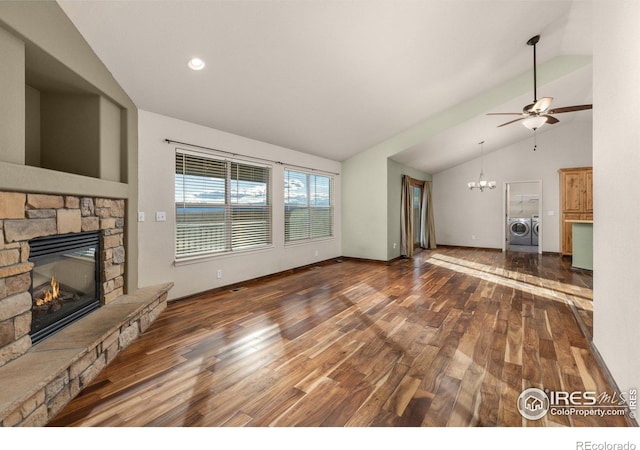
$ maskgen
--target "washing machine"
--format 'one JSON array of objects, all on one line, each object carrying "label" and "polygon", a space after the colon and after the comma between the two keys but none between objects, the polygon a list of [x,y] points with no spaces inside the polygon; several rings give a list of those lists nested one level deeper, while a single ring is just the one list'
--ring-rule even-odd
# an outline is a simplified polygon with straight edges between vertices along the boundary
[{"label": "washing machine", "polygon": [[539,216],[537,215],[533,215],[531,219],[531,245],[534,246],[538,246],[539,244]]},{"label": "washing machine", "polygon": [[509,243],[511,245],[522,245],[531,246],[531,217],[513,217],[508,219]]}]

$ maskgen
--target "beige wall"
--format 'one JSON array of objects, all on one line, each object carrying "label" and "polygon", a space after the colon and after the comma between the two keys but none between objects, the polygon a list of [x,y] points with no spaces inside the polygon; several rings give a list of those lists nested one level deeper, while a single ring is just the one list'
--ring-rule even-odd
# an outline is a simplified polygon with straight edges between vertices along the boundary
[{"label": "beige wall", "polygon": [[40,158],[42,167],[54,170],[99,178],[99,136],[100,132],[99,119],[99,97],[86,95],[65,95],[54,93],[41,93],[41,149]]},{"label": "beige wall", "polygon": [[99,127],[100,131],[99,140],[99,177],[103,179],[120,182],[121,180],[121,156],[122,132],[121,127],[122,123],[121,114],[121,109],[115,104],[103,97],[99,98]]},{"label": "beige wall", "polygon": [[377,152],[368,151],[356,156],[343,163],[343,251],[345,256],[384,261],[400,257],[400,239],[401,235],[400,222],[400,199],[402,175],[407,174],[418,179],[431,180],[429,175],[382,156]]},{"label": "beige wall", "polygon": [[640,235],[637,231],[637,225],[640,221],[640,198],[637,180],[640,174],[640,128],[637,121],[640,114],[640,30],[637,23],[640,16],[640,1],[595,1],[594,17],[599,18],[594,23],[594,108],[593,112],[594,206],[594,342],[621,390],[640,387],[640,311],[640,283],[638,263],[640,252]]},{"label": "beige wall", "polygon": [[[24,154],[25,136],[24,132],[25,120],[25,104],[24,73],[24,43],[0,27],[0,133],[0,152],[4,161],[19,164],[24,164]],[[16,86],[22,86],[19,90]]]},{"label": "beige wall", "polygon": [[[273,246],[259,251],[214,256],[181,263],[175,263],[175,144],[168,144],[162,141],[169,139],[201,145],[256,158],[263,158],[335,173],[341,173],[340,163],[153,113],[140,110],[139,115],[140,142],[139,147],[140,188],[139,199],[139,210],[145,212],[145,222],[138,222],[140,278],[141,285],[151,285],[169,281],[175,282],[170,294],[170,300],[219,287],[342,256],[341,241],[341,175],[334,176],[334,237],[305,243],[284,245],[284,165],[272,164],[273,202]],[[155,222],[155,214],[159,211],[166,212],[166,222]],[[222,278],[217,278],[217,270],[222,270]]]},{"label": "beige wall", "polygon": [[343,210],[342,222],[343,240],[342,245],[344,256],[387,261],[387,158],[370,152],[365,152],[351,158],[343,163],[343,190],[342,194]]},{"label": "beige wall", "polygon": [[26,120],[25,127],[25,164],[39,167],[41,164],[41,139],[40,124],[41,126],[40,116],[41,102],[40,91],[27,85],[25,95],[26,111],[25,116]]}]

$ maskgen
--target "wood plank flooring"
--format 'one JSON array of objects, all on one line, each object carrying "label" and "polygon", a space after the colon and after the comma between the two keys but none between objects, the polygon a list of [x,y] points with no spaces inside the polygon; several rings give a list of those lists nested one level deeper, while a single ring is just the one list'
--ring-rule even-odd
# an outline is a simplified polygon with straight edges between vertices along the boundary
[{"label": "wood plank flooring", "polygon": [[[612,392],[589,349],[588,333],[591,322],[591,274],[571,270],[568,262],[557,256],[451,248],[422,252],[412,259],[385,264],[350,260],[318,266],[285,276],[245,284],[244,288],[172,302],[154,324],[122,353],[51,422],[50,426],[439,426],[626,426],[624,417],[547,416],[538,421],[523,420],[516,407],[517,398],[524,388],[541,387],[555,390]],[[567,301],[583,316],[585,325],[581,331]]]}]

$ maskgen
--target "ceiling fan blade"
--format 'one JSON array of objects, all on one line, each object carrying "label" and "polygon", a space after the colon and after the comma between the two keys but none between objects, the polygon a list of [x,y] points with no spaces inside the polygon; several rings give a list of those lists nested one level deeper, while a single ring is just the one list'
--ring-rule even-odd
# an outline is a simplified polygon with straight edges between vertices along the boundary
[{"label": "ceiling fan blade", "polygon": [[547,110],[551,104],[554,98],[550,97],[544,97],[540,99],[531,107],[530,112],[541,113]]},{"label": "ceiling fan blade", "polygon": [[502,127],[506,125],[520,121],[524,119],[525,119],[525,117],[521,117],[521,118],[516,119],[502,124],[497,126],[498,127]]},{"label": "ceiling fan blade", "polygon": [[520,115],[520,116],[524,114],[520,113],[486,113],[486,115]]},{"label": "ceiling fan blade", "polygon": [[554,124],[559,122],[560,121],[556,118],[552,116],[545,114],[544,117],[546,117],[547,121],[545,122],[548,124]]},{"label": "ceiling fan blade", "polygon": [[551,110],[548,111],[549,114],[555,114],[569,112],[584,110],[592,109],[592,105],[590,104],[586,104],[584,105],[580,105],[565,107],[555,108]]}]

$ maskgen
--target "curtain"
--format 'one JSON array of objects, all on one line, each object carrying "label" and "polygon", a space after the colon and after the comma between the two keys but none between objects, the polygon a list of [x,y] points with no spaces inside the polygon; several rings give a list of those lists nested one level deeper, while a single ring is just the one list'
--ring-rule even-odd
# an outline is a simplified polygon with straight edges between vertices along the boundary
[{"label": "curtain", "polygon": [[436,245],[435,226],[431,193],[431,181],[425,181],[423,187],[423,192],[421,210],[421,247],[429,249],[435,249]]},{"label": "curtain", "polygon": [[420,210],[420,230],[419,237],[421,247],[427,249],[436,249],[435,225],[431,192],[431,182],[413,179],[407,175],[402,175],[401,204],[401,255],[407,257],[412,257],[414,254],[414,227],[417,226],[414,222],[413,217],[413,186],[422,186],[422,192]]},{"label": "curtain", "polygon": [[401,205],[401,255],[407,257],[412,257],[414,253],[413,242],[413,231],[412,208],[411,178],[404,174],[402,178]]}]

